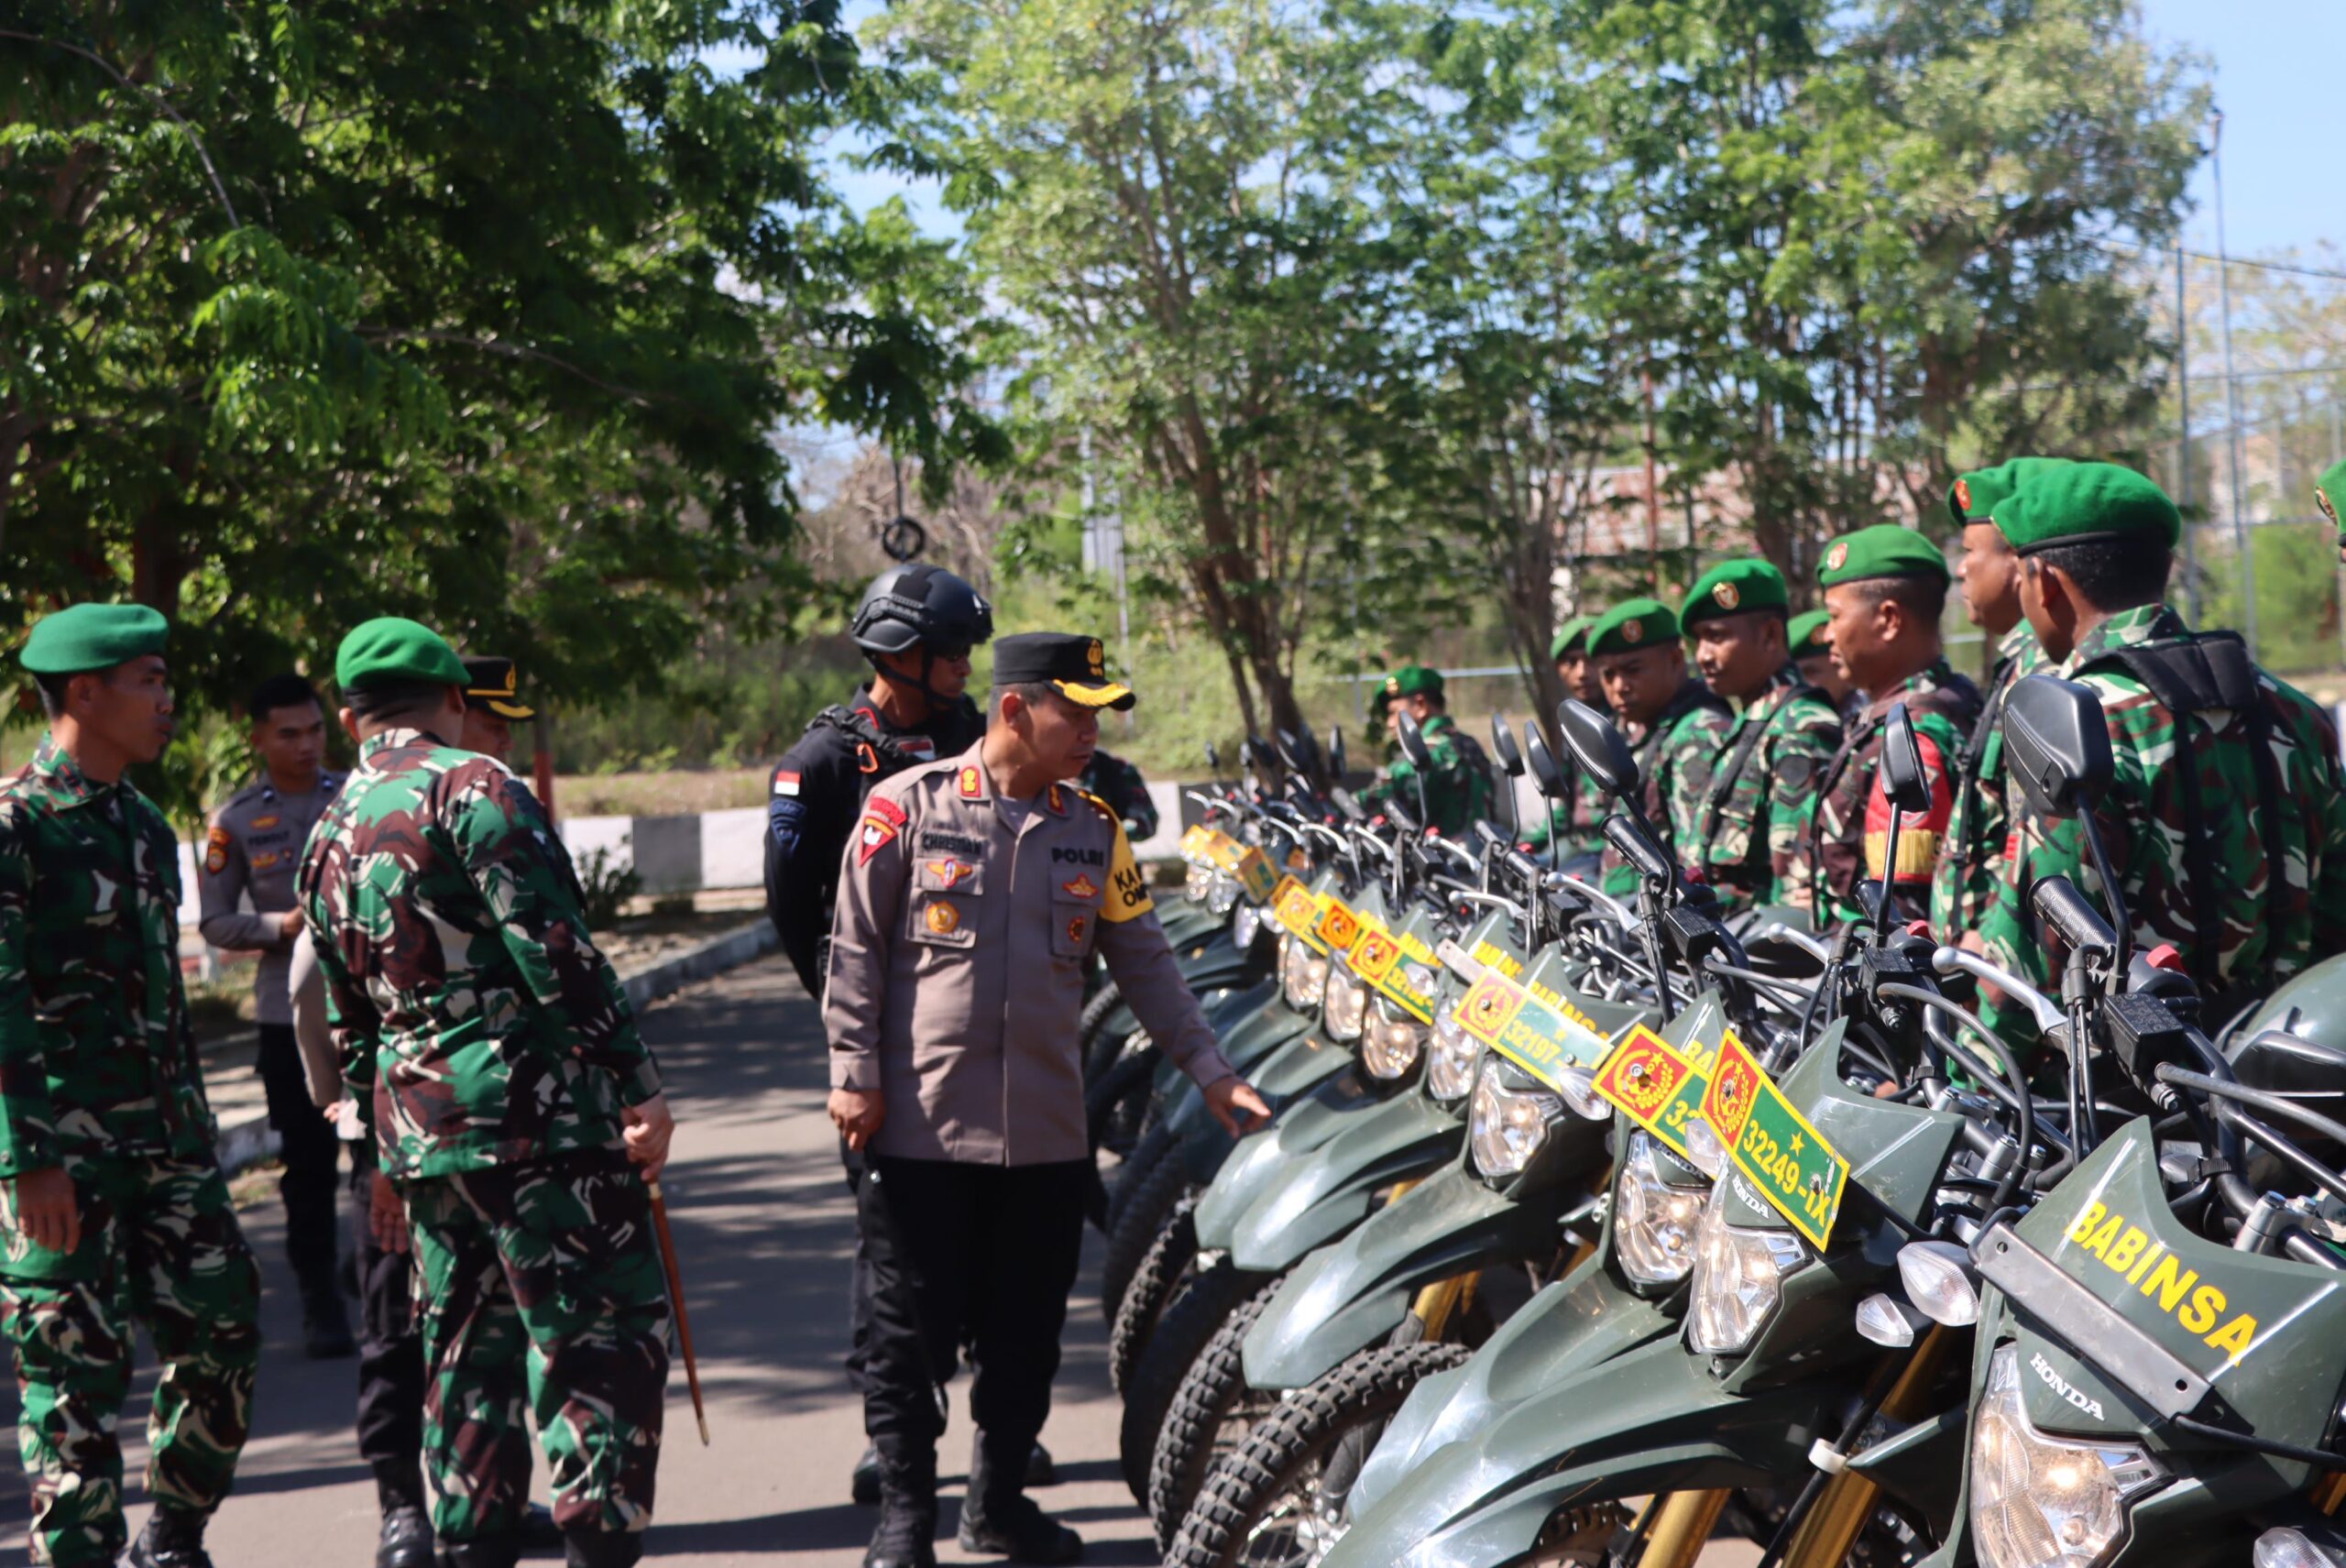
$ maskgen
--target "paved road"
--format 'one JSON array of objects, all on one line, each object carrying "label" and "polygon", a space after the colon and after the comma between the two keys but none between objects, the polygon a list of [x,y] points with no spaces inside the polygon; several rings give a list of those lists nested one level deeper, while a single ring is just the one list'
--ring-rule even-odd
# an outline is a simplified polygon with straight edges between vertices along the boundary
[{"label": "paved road", "polygon": [[[847,1472],[863,1445],[860,1413],[838,1370],[851,1225],[832,1136],[821,1114],[824,1072],[815,1010],[782,959],[773,957],[656,1004],[645,1024],[669,1077],[681,1124],[666,1181],[703,1368],[714,1446],[699,1447],[680,1366],[672,1381],[659,1503],[649,1551],[663,1561],[745,1562],[817,1568],[859,1563],[873,1516],[846,1502]],[[265,1353],[256,1424],[236,1493],[218,1516],[208,1540],[220,1568],[361,1568],[371,1562],[376,1519],[372,1488],[351,1434],[353,1363],[308,1363],[299,1357],[299,1320],[272,1203],[247,1216],[267,1275]],[[1114,1472],[1116,1401],[1109,1389],[1095,1290],[1097,1236],[1092,1236],[1047,1441],[1060,1459],[1063,1483],[1038,1497],[1086,1535],[1094,1564],[1153,1563],[1146,1526]],[[939,1454],[945,1480],[941,1560],[1000,1563],[957,1553],[950,1539],[970,1441],[962,1382],[955,1384],[954,1421]],[[154,1382],[148,1367],[122,1421],[131,1475],[133,1529],[143,1520],[144,1408]],[[9,1553],[22,1539],[25,1494],[13,1466],[0,1466],[0,1518]],[[0,1401],[0,1420],[14,1421],[13,1394]]]}]

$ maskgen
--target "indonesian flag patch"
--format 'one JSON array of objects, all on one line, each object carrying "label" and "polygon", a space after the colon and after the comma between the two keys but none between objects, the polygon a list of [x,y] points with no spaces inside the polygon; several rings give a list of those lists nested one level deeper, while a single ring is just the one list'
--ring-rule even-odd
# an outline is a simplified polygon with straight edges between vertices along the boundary
[{"label": "indonesian flag patch", "polygon": [[800,795],[802,774],[797,772],[778,772],[773,776],[772,792],[774,795],[795,797]]},{"label": "indonesian flag patch", "polygon": [[861,823],[859,843],[859,865],[865,863],[881,849],[895,838],[906,822],[906,815],[903,807],[886,798],[875,797],[867,802],[867,810]]}]

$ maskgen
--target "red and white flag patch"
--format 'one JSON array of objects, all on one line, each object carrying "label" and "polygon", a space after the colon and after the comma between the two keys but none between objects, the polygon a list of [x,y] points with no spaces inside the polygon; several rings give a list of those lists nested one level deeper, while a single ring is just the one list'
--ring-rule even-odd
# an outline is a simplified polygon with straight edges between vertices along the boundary
[{"label": "red and white flag patch", "polygon": [[796,797],[800,793],[802,775],[797,772],[777,772],[773,777],[772,793],[775,795]]}]

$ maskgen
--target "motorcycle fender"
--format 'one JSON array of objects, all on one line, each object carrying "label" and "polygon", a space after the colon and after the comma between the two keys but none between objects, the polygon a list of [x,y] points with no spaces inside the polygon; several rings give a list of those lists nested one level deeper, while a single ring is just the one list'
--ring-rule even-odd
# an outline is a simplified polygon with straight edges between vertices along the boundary
[{"label": "motorcycle fender", "polygon": [[1228,916],[1215,916],[1203,905],[1184,899],[1159,905],[1160,924],[1168,943],[1178,952],[1227,927]]},{"label": "motorcycle fender", "polygon": [[1679,1317],[1672,1303],[1642,1298],[1628,1290],[1592,1255],[1565,1277],[1537,1293],[1464,1366],[1413,1391],[1368,1459],[1353,1491],[1354,1512],[1360,1518],[1426,1456],[1453,1442],[1472,1442],[1505,1412],[1563,1379],[1636,1346],[1678,1333]]},{"label": "motorcycle fender", "polygon": [[1311,1254],[1281,1283],[1243,1343],[1243,1366],[1248,1386],[1264,1392],[1281,1392],[1311,1384],[1351,1354],[1381,1343],[1401,1325],[1420,1288],[1454,1277],[1552,1253],[1557,1240],[1552,1203],[1522,1204],[1493,1190],[1461,1162],[1439,1172],[1384,1208],[1343,1238]]},{"label": "motorcycle fender", "polygon": [[1965,1465],[1970,1410],[1967,1405],[1958,1405],[1860,1452],[1850,1459],[1847,1468],[1876,1482],[1886,1493],[1910,1505],[1928,1519],[1935,1538],[1944,1539],[1952,1525]]},{"label": "motorcycle fender", "polygon": [[[1211,1181],[1232,1153],[1236,1142],[1212,1115],[1201,1094],[1184,1076],[1180,1088],[1185,1091],[1165,1103],[1162,1114],[1193,1180],[1202,1185]],[[1295,1036],[1272,1047],[1261,1062],[1249,1066],[1233,1062],[1265,1093],[1276,1113],[1289,1096],[1264,1090],[1263,1069],[1309,1046],[1311,1036],[1299,1030]],[[1344,1067],[1348,1058],[1341,1058],[1320,1075],[1326,1078]]]},{"label": "motorcycle fender", "polygon": [[1239,1222],[1230,1248],[1233,1263],[1243,1271],[1282,1273],[1310,1251],[1338,1238],[1368,1216],[1374,1193],[1403,1177],[1423,1177],[1456,1157],[1465,1131],[1460,1119],[1412,1091],[1381,1102],[1354,1119],[1313,1155],[1278,1169]]},{"label": "motorcycle fender", "polygon": [[1233,1245],[1240,1221],[1277,1171],[1309,1158],[1352,1121],[1373,1112],[1385,1103],[1371,1096],[1354,1073],[1339,1072],[1281,1108],[1272,1128],[1247,1135],[1212,1173],[1193,1214],[1200,1250],[1227,1251]]},{"label": "motorcycle fender", "polygon": [[1321,1568],[1512,1563],[1525,1556],[1556,1511],[1665,1492],[1771,1485],[1806,1471],[1811,1445],[1824,1431],[1825,1412],[1851,1391],[1836,1381],[1806,1380],[1740,1398],[1724,1390],[1672,1335],[1654,1341],[1563,1379],[1484,1428],[1475,1441],[1456,1442],[1424,1458],[1343,1537]]}]

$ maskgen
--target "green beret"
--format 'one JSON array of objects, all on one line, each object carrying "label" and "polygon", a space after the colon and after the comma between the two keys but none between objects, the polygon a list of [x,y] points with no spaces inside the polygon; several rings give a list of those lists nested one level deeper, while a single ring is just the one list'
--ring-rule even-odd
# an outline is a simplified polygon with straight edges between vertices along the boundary
[{"label": "green beret", "polygon": [[1588,632],[1588,651],[1592,656],[1636,652],[1646,647],[1676,640],[1681,635],[1677,617],[1669,608],[1654,598],[1639,598],[1624,601],[1595,620]]},{"label": "green beret", "polygon": [[2155,539],[2170,549],[2180,540],[2181,519],[2174,503],[2155,483],[2140,474],[2114,464],[2078,463],[2036,477],[2015,492],[1998,508],[1993,520],[2015,552],[2023,555],[2057,545],[2103,541]]},{"label": "green beret", "polygon": [[[1567,621],[1557,633],[1551,645],[1550,659],[1551,663],[1560,662],[1570,652],[1577,650],[1584,653],[1587,635],[1598,618],[1584,615]],[[2341,494],[2346,494],[2346,488],[2341,488]]]},{"label": "green beret", "polygon": [[1858,580],[1905,576],[1935,577],[1943,583],[1951,579],[1942,549],[1919,532],[1886,522],[1861,529],[1835,540],[1825,552],[1819,565],[1818,581],[1825,588]]},{"label": "green beret", "polygon": [[1976,470],[1960,476],[1950,488],[1947,499],[1948,511],[1957,526],[1990,521],[1994,508],[2024,485],[2046,472],[2074,465],[2070,459],[2029,456],[2012,459],[1990,468]]},{"label": "green beret", "polygon": [[1831,652],[1830,644],[1822,636],[1829,621],[1829,611],[1815,609],[1791,619],[1787,630],[1790,656],[1796,661]]},{"label": "green beret", "polygon": [[427,627],[406,618],[384,617],[366,621],[347,633],[336,652],[336,683],[344,688],[402,685],[449,685],[465,687],[472,684],[466,667],[447,642]]},{"label": "green beret", "polygon": [[2346,522],[2341,522],[2340,504],[2346,501],[2346,460],[2341,460],[2326,470],[2318,480],[2315,492],[2318,506],[2330,523],[2340,527],[2340,542],[2341,548],[2346,548]]},{"label": "green beret", "polygon": [[1442,677],[1438,670],[1412,663],[1399,667],[1387,676],[1382,690],[1383,698],[1387,702],[1396,697],[1422,695],[1440,700],[1443,695]]},{"label": "green beret", "polygon": [[59,675],[108,669],[132,659],[163,652],[170,626],[164,616],[149,607],[133,604],[81,604],[47,616],[35,625],[20,654],[21,666],[33,674]]},{"label": "green beret", "polygon": [[1787,611],[1790,593],[1784,577],[1773,565],[1760,558],[1741,558],[1720,563],[1703,575],[1689,590],[1678,614],[1681,627],[1687,630],[1705,620],[1753,610]]}]

